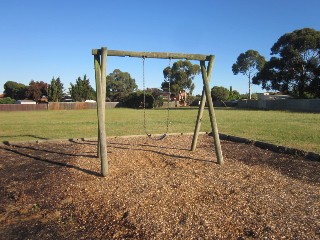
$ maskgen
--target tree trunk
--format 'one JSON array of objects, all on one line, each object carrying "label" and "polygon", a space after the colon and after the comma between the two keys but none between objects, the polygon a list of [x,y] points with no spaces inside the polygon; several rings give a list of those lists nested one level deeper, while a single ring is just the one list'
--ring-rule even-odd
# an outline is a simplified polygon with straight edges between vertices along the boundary
[{"label": "tree trunk", "polygon": [[251,91],[251,78],[250,73],[248,78],[249,82],[248,80],[249,88],[249,100],[253,99],[252,98]]},{"label": "tree trunk", "polygon": [[299,98],[304,98],[305,82],[304,76],[302,76],[299,83],[298,84],[298,90]]}]

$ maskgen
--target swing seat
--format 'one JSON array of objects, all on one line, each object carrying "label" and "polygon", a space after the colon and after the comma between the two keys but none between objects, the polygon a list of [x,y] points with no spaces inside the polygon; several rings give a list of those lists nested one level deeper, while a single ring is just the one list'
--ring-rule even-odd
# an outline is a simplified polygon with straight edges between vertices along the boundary
[{"label": "swing seat", "polygon": [[152,138],[152,134],[147,134],[147,135],[150,139],[157,140],[163,140],[165,137],[166,139],[167,133],[164,134],[158,138],[154,139],[156,138]]}]

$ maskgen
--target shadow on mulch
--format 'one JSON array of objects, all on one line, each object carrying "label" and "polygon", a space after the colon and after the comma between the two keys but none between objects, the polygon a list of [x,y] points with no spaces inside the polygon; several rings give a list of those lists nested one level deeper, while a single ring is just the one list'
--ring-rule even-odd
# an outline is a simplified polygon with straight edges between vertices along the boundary
[{"label": "shadow on mulch", "polygon": [[[107,144],[110,144],[112,148],[125,149],[125,150],[138,151],[150,152],[164,156],[171,157],[171,158],[187,160],[194,161],[205,162],[212,163],[216,163],[211,160],[201,159],[187,156],[183,156],[178,154],[174,155],[175,154],[170,154],[160,151],[153,150],[149,149],[139,148],[139,146],[144,147],[146,146],[151,147],[159,148],[159,146],[147,145],[143,145],[139,144],[134,146],[129,144],[128,145],[130,146],[126,147],[124,147],[128,144],[109,143]],[[171,149],[175,149],[178,151],[188,151],[187,149],[169,148]],[[121,146],[116,146],[116,145],[120,145]],[[164,148],[167,149],[167,148],[168,147]]]},{"label": "shadow on mulch", "polygon": [[[17,154],[18,155],[32,159],[38,161],[55,165],[57,166],[70,168],[78,170],[87,174],[89,174],[95,176],[101,176],[101,174],[96,172],[73,165],[67,162],[66,161],[64,157],[84,157],[95,158],[97,157],[93,155],[81,154],[73,154],[65,152],[49,150],[44,148],[41,148],[42,145],[38,145],[39,147],[33,147],[14,144],[7,147],[3,146],[0,146],[0,149]],[[41,152],[43,153],[47,153],[57,155],[61,156],[47,159],[41,156]],[[40,157],[39,155],[40,152]]]},{"label": "shadow on mulch", "polygon": [[[235,143],[222,140],[223,154],[226,159],[226,161],[235,159],[240,161],[247,165],[253,166],[256,165],[264,165],[272,168],[284,175],[288,176],[288,177],[313,183],[320,183],[320,173],[317,169],[318,163],[310,161],[302,157],[297,157],[286,154],[276,153],[243,143]],[[94,176],[101,176],[99,173],[73,165],[64,161],[63,156],[76,157],[84,157],[96,159],[96,156],[91,154],[75,154],[61,151],[61,149],[54,150],[43,148],[41,144],[29,146],[14,144],[7,147],[5,146],[0,146],[0,149],[33,159],[39,161],[48,163],[63,167],[72,168]],[[150,152],[164,156],[170,157],[179,160],[200,161],[198,162],[216,163],[215,156],[208,156],[208,159],[202,159],[189,156],[185,156],[179,152],[189,152],[189,149],[176,147],[162,147],[156,144],[145,143],[145,144],[134,144],[112,142],[108,142],[108,147],[122,149],[130,151],[139,151]],[[39,156],[39,152],[53,154],[57,154],[62,156],[61,158],[47,159]],[[76,141],[68,141],[73,144],[88,145],[96,146],[97,142],[95,141]],[[176,150],[178,154],[167,153],[166,149]],[[203,146],[206,147],[213,148],[213,145]],[[144,148],[146,147],[156,149],[154,150]],[[236,151],[234,146],[238,146]]]},{"label": "shadow on mulch", "polygon": [[[291,178],[312,183],[320,183],[320,172],[317,170],[320,163],[311,161],[305,158],[282,153],[277,153],[254,146],[243,143],[236,143],[222,140],[223,156],[228,159],[225,161],[238,160],[247,165],[253,166],[258,165],[263,165],[267,167],[270,167],[278,172]],[[156,144],[151,145],[150,143],[132,145],[127,143],[108,142],[109,147],[138,151],[153,152],[153,153],[178,159],[183,159],[192,161],[209,162],[216,163],[214,155],[213,160],[201,159],[187,156],[179,155],[179,152],[184,151],[190,151],[186,148],[172,147],[167,147],[163,148]],[[169,154],[165,152],[165,149],[177,150],[177,154]],[[213,148],[213,141],[211,145],[205,145],[204,148]],[[159,150],[144,149],[144,147],[154,148]],[[237,150],[235,150],[235,146],[237,146]],[[212,156],[208,157],[212,159]]]},{"label": "shadow on mulch", "polygon": [[[143,218],[130,217],[132,212],[140,201],[141,194],[134,194],[124,187],[125,191],[114,188],[114,194],[110,194],[114,200],[107,209],[98,197],[95,203],[87,191],[94,191],[88,187],[101,182],[107,191],[111,190],[102,178],[96,179],[89,176],[101,176],[96,172],[82,166],[88,166],[94,161],[100,161],[92,154],[96,149],[96,141],[81,141],[75,141],[70,143],[18,144],[6,146],[0,146],[0,153],[4,158],[0,165],[0,169],[2,177],[0,184],[0,206],[7,206],[6,221],[0,228],[0,238],[13,239],[78,239],[82,238],[111,239],[125,239],[129,238],[140,239],[152,238],[152,226],[161,228],[161,222],[151,218],[155,212],[152,208],[147,208],[150,212]],[[319,184],[319,163],[304,160],[300,157],[276,153],[245,144],[221,141],[226,164],[220,168],[212,167],[215,160],[213,139],[207,141],[200,143],[197,152],[191,153],[187,147],[187,143],[179,145],[161,143],[157,142],[151,143],[141,141],[128,144],[115,141],[108,142],[108,149],[126,155],[123,159],[134,156],[140,156],[137,152],[154,157],[161,161],[190,161],[206,170],[215,170],[230,172],[230,165],[233,171],[238,171],[234,166],[251,171],[255,174],[259,174],[264,168],[277,171],[283,175],[303,181]],[[276,227],[272,228],[264,225],[260,214],[248,211],[247,205],[238,205],[236,201],[233,208],[220,212],[222,219],[226,218],[226,212],[233,213],[234,219],[243,218],[237,226],[241,229],[245,226],[243,235],[234,236],[230,239],[258,238],[263,236],[265,230],[257,230],[259,227],[276,231]],[[183,213],[178,219],[178,224],[173,227],[186,226],[184,236],[190,235],[189,228],[194,230],[198,223],[197,217],[193,220],[187,215]],[[211,192],[207,195],[206,189],[200,194],[198,188],[194,188],[204,206],[212,206],[214,202],[219,200],[218,195]],[[280,205],[274,212],[281,217],[279,221],[276,216],[265,216],[285,226]],[[153,193],[161,200],[168,201],[162,197],[162,193],[156,194],[155,189],[151,195],[145,195],[143,199],[155,201]],[[138,191],[145,182],[142,175],[140,184],[132,185],[129,177],[121,180],[131,183],[127,186],[138,186]],[[195,210],[194,214],[201,214],[201,219],[206,216],[207,211],[202,211],[198,204],[199,211]],[[129,202],[137,196],[137,202],[124,208],[124,203]],[[306,215],[296,220],[290,215],[292,222],[301,223],[300,219],[304,222]],[[255,228],[251,228],[251,217],[245,217],[249,212],[254,219]],[[184,199],[179,202],[183,208],[188,209]],[[164,219],[171,220],[173,215],[167,213]],[[117,184],[121,179],[117,177],[113,179],[113,184]],[[241,181],[241,179],[234,179],[231,175],[229,181]],[[229,196],[225,193],[221,192],[221,198]],[[187,188],[181,188],[182,197]],[[308,218],[309,224],[314,224],[312,218]],[[216,228],[212,227],[210,234],[214,234]],[[76,175],[72,172],[68,169],[76,169]],[[169,198],[168,204],[173,202],[174,198]],[[172,210],[180,214],[180,208]],[[200,236],[202,230],[192,237]],[[222,185],[222,190],[231,190]],[[195,203],[190,201],[190,210]],[[54,211],[59,211],[59,215],[53,215]],[[204,178],[202,183],[211,182]],[[95,180],[88,185],[88,179]],[[206,164],[196,164],[196,160]],[[180,181],[187,176],[181,175]],[[184,165],[177,171],[183,171]],[[313,198],[309,197],[308,201],[312,202]],[[252,166],[252,170],[244,165]],[[298,231],[298,227],[294,226],[294,230]],[[276,238],[282,236],[275,233]],[[229,165],[228,162],[238,162]],[[191,180],[197,179],[192,175]],[[253,169],[256,165],[260,169]],[[274,188],[270,185],[272,193]],[[213,217],[217,214],[214,210]],[[148,233],[144,235],[146,228]],[[115,235],[118,231],[121,235]],[[159,213],[164,210],[158,209]],[[130,155],[131,150],[135,152]],[[175,189],[172,193],[179,191]],[[234,223],[226,221],[223,223]],[[162,178],[167,175],[160,175]],[[82,158],[86,158],[82,163]],[[93,192],[98,195],[98,191]],[[47,217],[46,221],[42,220]],[[171,224],[168,229],[172,228]]]},{"label": "shadow on mulch", "polygon": [[230,158],[238,160],[242,162],[247,165],[253,166],[258,165],[263,165],[267,167],[270,167],[282,174],[294,179],[305,181],[312,183],[320,183],[320,173],[318,170],[319,162],[314,162],[302,157],[299,157],[287,154],[277,153],[250,145],[243,143],[236,143],[242,151],[240,155],[238,150],[233,152],[235,144],[227,141],[223,141],[223,154]]}]

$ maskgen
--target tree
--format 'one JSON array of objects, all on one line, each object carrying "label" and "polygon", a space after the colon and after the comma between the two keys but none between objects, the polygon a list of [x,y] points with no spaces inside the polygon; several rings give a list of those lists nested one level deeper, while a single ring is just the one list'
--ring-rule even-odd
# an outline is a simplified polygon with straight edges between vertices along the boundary
[{"label": "tree", "polygon": [[34,100],[34,101],[38,101],[42,96],[47,96],[47,87],[48,87],[47,83],[46,83],[42,81],[37,81],[31,80],[31,83],[30,81],[29,86],[26,94],[28,98]]},{"label": "tree", "polygon": [[[136,108],[143,107],[144,103],[144,93],[141,91],[137,91],[139,92],[133,92],[128,95],[124,102],[124,105],[127,107],[132,108]],[[154,98],[151,93],[145,93],[145,108],[153,108],[155,103]]]},{"label": "tree", "polygon": [[108,97],[113,101],[122,101],[128,94],[133,92],[137,90],[138,87],[135,81],[135,79],[131,78],[130,74],[127,72],[123,72],[119,69],[115,69],[113,72],[108,75],[106,81],[107,79],[106,91],[107,97]]},{"label": "tree", "polygon": [[238,91],[234,90],[233,90],[232,86],[230,86],[229,91],[228,101],[229,100],[235,100],[240,99],[240,93]]},{"label": "tree", "polygon": [[169,80],[170,82],[170,92],[175,93],[173,94],[178,95],[179,91],[183,89],[187,91],[189,95],[192,95],[192,93],[195,87],[193,80],[196,75],[200,73],[200,66],[196,64],[192,64],[190,61],[186,60],[179,60],[173,64],[172,68],[168,66],[163,71],[164,76],[165,80],[161,85],[161,89],[169,92]]},{"label": "tree", "polygon": [[9,97],[4,97],[6,98],[0,98],[0,104],[14,104],[16,101],[13,99]]},{"label": "tree", "polygon": [[162,107],[164,102],[163,95],[163,91],[157,88],[148,88],[144,91],[146,91],[146,94],[151,94],[153,96],[154,100],[154,107]]},{"label": "tree", "polygon": [[74,101],[84,102],[85,100],[94,99],[95,101],[96,97],[95,91],[91,86],[89,80],[85,74],[82,80],[79,76],[75,84],[70,83],[71,87],[69,89],[71,97]]},{"label": "tree", "polygon": [[214,86],[211,90],[211,94],[213,102],[214,101],[224,101],[228,100],[229,94],[229,90],[227,88],[220,86]]},{"label": "tree", "polygon": [[273,55],[253,80],[253,84],[261,84],[263,89],[271,90],[271,89],[285,92],[289,92],[300,98],[311,96],[312,97],[320,97],[320,32],[310,28],[305,28],[282,35],[271,49],[271,55]]},{"label": "tree", "polygon": [[63,95],[63,84],[60,80],[60,77],[59,77],[56,79],[53,77],[49,85],[48,86],[48,100],[54,102],[58,102],[62,99]]},{"label": "tree", "polygon": [[247,76],[248,78],[249,92],[249,99],[251,99],[251,82],[253,77],[261,70],[265,63],[265,58],[259,54],[260,53],[254,50],[249,50],[244,53],[241,53],[238,57],[236,63],[232,65],[232,70],[235,76],[239,73],[243,73],[242,74]]},{"label": "tree", "polygon": [[7,81],[4,85],[4,92],[6,96],[16,100],[19,100],[27,98],[27,95],[26,95],[28,88],[29,87],[23,84],[12,81]]}]

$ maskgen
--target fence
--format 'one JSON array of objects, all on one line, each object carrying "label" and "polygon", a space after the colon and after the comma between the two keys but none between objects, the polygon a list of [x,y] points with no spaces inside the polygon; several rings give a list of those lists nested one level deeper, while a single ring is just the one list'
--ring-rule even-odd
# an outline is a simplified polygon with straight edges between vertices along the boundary
[{"label": "fence", "polygon": [[[51,102],[47,104],[0,104],[0,111],[28,111],[47,110],[70,110],[91,109],[96,109],[96,103],[94,102]],[[106,109],[121,107],[121,103],[117,102],[106,102],[105,105]]]},{"label": "fence", "polygon": [[0,104],[0,111],[30,111],[43,110],[47,110],[48,107],[47,104]]},{"label": "fence", "polygon": [[315,112],[320,113],[320,99],[281,99],[277,100],[242,100],[238,102],[238,108],[260,109],[265,110],[287,110],[291,111],[310,112]]}]

